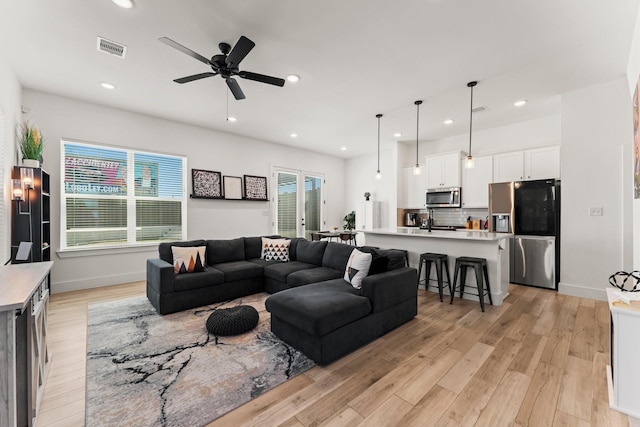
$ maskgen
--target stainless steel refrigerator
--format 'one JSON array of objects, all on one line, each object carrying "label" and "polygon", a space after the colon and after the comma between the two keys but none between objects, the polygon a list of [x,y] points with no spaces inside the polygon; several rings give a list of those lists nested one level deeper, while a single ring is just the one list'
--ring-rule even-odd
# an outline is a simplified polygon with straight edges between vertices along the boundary
[{"label": "stainless steel refrigerator", "polygon": [[[493,231],[505,231],[496,228],[505,221],[500,219],[509,205],[505,206],[505,189],[509,188],[513,192],[508,195],[512,202],[508,220],[509,230],[514,235],[510,243],[510,282],[520,284],[557,290],[560,274],[560,180],[537,180],[533,181],[519,181],[511,183],[490,184],[490,213],[492,220],[490,225]],[[496,199],[492,200],[492,193]]]}]

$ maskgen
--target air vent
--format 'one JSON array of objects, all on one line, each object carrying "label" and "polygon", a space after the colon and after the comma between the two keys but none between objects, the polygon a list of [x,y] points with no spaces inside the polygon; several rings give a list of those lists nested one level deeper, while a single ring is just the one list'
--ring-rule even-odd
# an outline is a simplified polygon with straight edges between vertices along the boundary
[{"label": "air vent", "polygon": [[124,60],[127,48],[125,45],[97,36],[97,47],[98,51],[116,56]]},{"label": "air vent", "polygon": [[479,113],[489,111],[489,108],[486,106],[478,106],[480,107],[473,108],[472,111],[474,113]]}]

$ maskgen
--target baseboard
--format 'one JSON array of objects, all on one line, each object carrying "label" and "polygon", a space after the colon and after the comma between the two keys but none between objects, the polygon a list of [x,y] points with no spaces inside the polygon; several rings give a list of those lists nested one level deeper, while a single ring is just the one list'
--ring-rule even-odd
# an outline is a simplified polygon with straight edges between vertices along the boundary
[{"label": "baseboard", "polygon": [[566,283],[561,281],[558,286],[558,293],[563,294],[574,296],[599,300],[603,301],[607,301],[607,297],[605,288],[598,289]]},{"label": "baseboard", "polygon": [[127,283],[142,281],[146,279],[146,270],[138,272],[116,275],[87,278],[79,280],[60,282],[51,281],[51,294],[73,291]]}]

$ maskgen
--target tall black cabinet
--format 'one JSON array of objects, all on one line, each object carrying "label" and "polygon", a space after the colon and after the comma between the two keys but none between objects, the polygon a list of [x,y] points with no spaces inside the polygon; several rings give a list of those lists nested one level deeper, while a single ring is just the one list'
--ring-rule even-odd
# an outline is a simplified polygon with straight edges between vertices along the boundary
[{"label": "tall black cabinet", "polygon": [[[33,189],[24,189],[23,197],[24,201],[12,201],[11,263],[50,261],[51,257],[50,199],[50,175],[41,168],[33,168]],[[31,252],[27,261],[16,261],[16,255],[21,242],[32,242]],[[20,179],[22,166],[14,166],[12,173],[12,179]]]}]

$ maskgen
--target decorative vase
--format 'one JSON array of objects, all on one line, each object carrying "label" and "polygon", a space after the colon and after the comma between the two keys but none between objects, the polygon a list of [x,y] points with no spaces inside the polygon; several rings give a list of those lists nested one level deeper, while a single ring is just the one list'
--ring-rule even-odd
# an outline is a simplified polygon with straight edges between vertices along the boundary
[{"label": "decorative vase", "polygon": [[22,159],[22,165],[26,167],[37,168],[41,167],[40,166],[40,162],[38,160],[34,159]]}]

